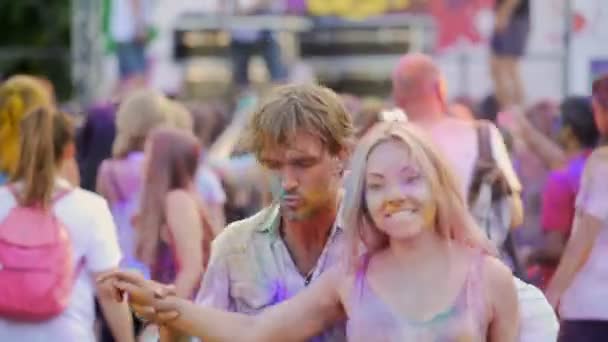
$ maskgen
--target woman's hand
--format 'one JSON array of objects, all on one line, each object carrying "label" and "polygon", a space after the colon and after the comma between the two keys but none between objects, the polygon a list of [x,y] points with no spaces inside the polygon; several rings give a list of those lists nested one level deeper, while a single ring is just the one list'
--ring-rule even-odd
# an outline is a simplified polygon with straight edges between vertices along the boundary
[{"label": "woman's hand", "polygon": [[170,297],[175,295],[175,290],[173,286],[168,286],[151,280],[147,280],[139,273],[128,271],[115,271],[105,275],[97,280],[100,282],[110,282],[115,290],[117,300],[120,301],[127,299],[131,308],[135,313],[138,318],[147,321],[151,321],[158,324],[163,324],[178,317],[179,315],[173,302]]}]

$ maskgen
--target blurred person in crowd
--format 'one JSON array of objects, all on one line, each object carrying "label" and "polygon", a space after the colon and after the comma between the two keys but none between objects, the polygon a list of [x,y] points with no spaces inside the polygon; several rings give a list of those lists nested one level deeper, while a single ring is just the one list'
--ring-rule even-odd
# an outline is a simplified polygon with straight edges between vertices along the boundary
[{"label": "blurred person in crowd", "polygon": [[[7,180],[19,157],[19,123],[30,110],[41,106],[51,108],[55,108],[55,95],[53,85],[45,78],[28,75],[17,75],[10,78],[0,86],[0,140],[2,143],[0,146],[0,185]],[[61,173],[72,185],[80,185],[80,175],[76,158],[62,163]]]},{"label": "blurred person in crowd", "polygon": [[[179,317],[168,323],[202,338],[227,341],[248,339],[257,341],[270,340],[305,341],[335,322],[346,320],[349,341],[389,340],[394,341],[435,340],[514,341],[518,333],[518,314],[516,290],[509,269],[497,259],[484,253],[490,244],[476,227],[467,209],[455,177],[439,153],[419,129],[403,122],[385,122],[373,127],[356,148],[353,159],[352,174],[344,199],[343,218],[347,227],[347,243],[343,262],[325,273],[312,285],[290,300],[267,310],[256,316],[229,314],[169,297],[158,303],[164,310],[173,309]],[[146,285],[142,278],[136,278],[117,288],[126,289],[130,297],[137,301]],[[442,277],[447,280],[438,284],[437,279]],[[147,305],[151,301],[143,297]]]},{"label": "blurred person in crowd", "polygon": [[572,224],[575,214],[575,200],[579,189],[581,176],[586,160],[597,143],[598,133],[594,120],[590,100],[585,97],[569,97],[561,105],[561,131],[559,135],[560,143],[567,155],[571,156],[568,163],[563,167],[550,172],[545,183],[542,194],[541,224],[544,235],[544,243],[528,257],[528,264],[538,264],[542,266],[542,288],[546,287],[562,255],[572,229]]},{"label": "blurred person in crowd", "polygon": [[0,85],[0,184],[7,182],[9,177],[15,172],[19,159],[19,153],[20,147],[19,143],[21,135],[20,128],[20,123],[24,118],[28,112],[37,107],[54,107],[54,101],[52,95],[44,85],[31,76],[18,75],[8,79]]},{"label": "blurred person in crowd", "polygon": [[[231,31],[231,52],[233,71],[233,81],[238,88],[243,89],[249,87],[249,67],[250,61],[254,54],[260,53],[264,60],[272,82],[277,83],[285,81],[287,77],[287,71],[282,59],[281,50],[275,33],[267,29],[255,30],[235,29]],[[282,1],[268,0],[229,0],[221,2],[220,7],[221,11],[225,13],[240,15],[257,15],[279,13],[283,10],[283,6]]]},{"label": "blurred person in crowd", "polygon": [[[107,108],[93,118],[89,119],[90,125],[97,124],[85,129],[82,134],[93,131],[98,132],[97,136],[105,137],[110,126],[115,132],[113,142],[108,145],[111,150],[111,157],[102,162],[97,172],[95,191],[105,198],[108,202],[117,231],[118,240],[122,255],[119,267],[129,269],[137,269],[149,278],[150,271],[146,265],[135,256],[135,230],[132,220],[138,209],[143,180],[144,143],[150,131],[159,126],[171,124],[169,100],[165,98],[162,94],[152,90],[140,89],[132,92],[124,98],[118,107],[115,114],[103,111],[112,110]],[[100,145],[109,140],[92,140],[90,148],[96,150],[108,148]],[[105,322],[102,322],[102,341],[111,341]],[[136,321],[136,333],[141,329],[138,321]],[[82,139],[93,139],[95,135],[89,137],[83,136]]]},{"label": "blurred person in crowd", "polygon": [[[201,145],[201,153],[199,160],[199,167],[196,174],[196,178],[195,182],[197,190],[201,196],[207,210],[208,217],[211,223],[214,234],[218,234],[225,226],[225,220],[224,205],[226,201],[226,196],[220,180],[215,171],[211,169],[204,155],[206,152],[206,145]],[[176,101],[171,101],[172,112],[171,119],[174,126],[180,129],[195,133],[200,143],[202,139],[209,138],[210,134],[200,127],[203,123],[198,111],[195,117],[186,105]],[[202,137],[197,136],[200,130]]]},{"label": "blurred person in crowd", "polygon": [[107,19],[106,28],[108,37],[115,51],[118,60],[119,74],[119,83],[116,89],[116,95],[122,94],[141,87],[145,86],[146,82],[147,62],[145,54],[146,45],[151,37],[152,11],[152,0],[105,0],[104,3]]},{"label": "blurred person in crowd", "polygon": [[[106,203],[100,196],[74,186],[60,176],[61,164],[74,159],[75,150],[74,133],[74,125],[66,114],[53,112],[51,107],[37,109],[25,115],[21,122],[19,151],[21,156],[18,160],[9,186],[0,187],[0,220],[4,221],[11,209],[20,206],[30,207],[40,205],[53,211],[57,219],[61,221],[69,236],[73,255],[72,265],[74,274],[74,283],[67,308],[58,316],[43,322],[24,322],[0,318],[0,341],[42,341],[51,339],[59,341],[96,341],[94,334],[95,309],[94,298],[97,297],[116,341],[133,341],[131,314],[125,302],[115,302],[113,289],[95,282],[99,276],[118,267],[121,256],[116,237],[114,224]],[[0,272],[10,272],[9,267]]]},{"label": "blurred person in crowd", "polygon": [[[291,85],[274,89],[252,115],[246,135],[247,142],[272,184],[274,198],[272,204],[251,217],[231,224],[219,234],[214,242],[208,267],[196,301],[197,305],[235,312],[253,314],[286,300],[317,282],[322,274],[344,257],[345,228],[337,217],[341,200],[342,176],[352,143],[353,131],[351,119],[337,95],[328,89],[313,85]],[[314,341],[346,341],[344,323],[327,326]],[[139,313],[150,319],[158,319],[141,309]]]},{"label": "blurred person in crowd", "polygon": [[91,191],[96,191],[96,185],[98,172],[101,164],[104,160],[112,156],[112,146],[116,135],[115,118],[115,114],[117,110],[117,105],[113,103],[101,103],[90,107],[87,111],[84,123],[77,133],[77,157],[79,168],[81,172],[81,188]]},{"label": "blurred person in crowd", "polygon": [[208,150],[207,162],[218,173],[225,186],[227,194],[227,202],[225,207],[226,221],[231,222],[241,220],[252,215],[273,201],[267,177],[263,175],[262,168],[256,159],[255,155],[246,149],[242,141],[249,119],[254,111],[258,102],[258,97],[252,94],[247,94],[238,97],[235,110],[232,115],[231,122],[219,133]]},{"label": "blurred person in crowd", "polygon": [[[407,115],[408,119],[428,132],[435,143],[448,159],[458,178],[461,195],[468,199],[474,178],[474,173],[479,155],[478,123],[449,117],[446,113],[447,83],[431,57],[422,54],[414,53],[403,56],[393,73],[393,95],[395,102]],[[515,278],[518,291],[521,314],[521,326],[520,341],[535,341],[555,338],[557,334],[557,323],[556,318],[540,290]],[[509,206],[510,218],[509,227],[516,227],[522,223],[523,210],[520,197],[521,187],[502,138],[496,127],[488,123],[489,131],[489,149],[498,170],[500,170],[510,191]]]},{"label": "blurred person in crowd", "polygon": [[214,123],[218,121],[221,114],[215,106],[198,103],[190,103],[188,106],[192,112],[194,127],[194,133],[201,145],[201,151],[198,171],[196,177],[196,187],[206,205],[215,236],[225,227],[226,221],[226,217],[224,208],[227,198],[222,182],[215,170],[211,167],[206,159],[207,150],[210,145]]},{"label": "blurred person in crowd", "polygon": [[[526,145],[526,139],[519,136],[518,132],[513,132],[506,127],[502,126],[500,120],[498,123],[504,133],[513,137],[513,148],[512,157],[516,171],[522,184],[522,199],[524,207],[524,220],[520,229],[515,233],[518,243],[522,248],[522,260],[532,246],[538,246],[542,239],[542,234],[540,224],[541,201],[542,191],[550,169],[549,165],[531,148]],[[537,133],[552,142],[557,135],[554,129],[559,110],[558,106],[550,101],[543,100],[535,104],[522,113]]]},{"label": "blurred person in crowd", "polygon": [[137,269],[147,275],[150,271],[141,261],[136,258],[134,249],[135,235],[132,219],[139,205],[139,197],[143,184],[142,175],[143,177],[144,144],[150,131],[157,127],[171,124],[169,100],[156,91],[142,89],[134,92],[125,98],[120,105],[116,114],[116,136],[114,140],[112,158],[105,160],[101,165],[99,169],[96,188],[98,193],[108,200],[118,231],[118,238],[123,256],[120,267]]},{"label": "blurred person in crowd", "polygon": [[[153,130],[146,141],[144,167],[144,183],[141,194],[141,202],[138,213],[134,220],[136,228],[136,256],[151,269],[151,279],[174,286],[176,295],[182,298],[192,299],[199,286],[209,257],[211,242],[214,238],[214,234],[206,207],[202,201],[194,183],[199,163],[200,148],[196,137],[188,131],[165,127]],[[153,327],[143,333],[150,334]]]},{"label": "blurred person in crowd", "polygon": [[599,147],[595,149],[586,161],[575,203],[576,210],[571,234],[558,267],[546,291],[547,297],[552,305],[557,309],[563,322],[561,327],[559,341],[594,342],[604,341],[608,333],[608,288],[605,283],[608,276],[608,250],[605,245],[608,240],[608,183],[605,178],[608,173],[608,73],[594,80],[592,106],[595,123],[600,135]]},{"label": "blurred person in crowd", "polygon": [[171,115],[169,116],[169,120],[172,126],[176,128],[190,132],[193,132],[194,128],[194,122],[193,117],[189,109],[183,104],[176,100],[172,99],[168,101],[168,102]]},{"label": "blurred person in crowd", "polygon": [[141,193],[141,202],[137,216],[134,220],[137,229],[136,240],[136,255],[151,269],[151,278],[165,284],[175,284],[177,294],[184,298],[191,298],[200,283],[205,265],[208,258],[209,248],[213,235],[205,208],[198,195],[194,183],[194,179],[197,168],[200,148],[197,140],[191,132],[163,126],[152,131],[146,141],[144,161],[144,183]]},{"label": "blurred person in crowd", "polygon": [[521,78],[519,64],[521,58],[524,54],[530,29],[530,0],[497,0],[495,4],[495,26],[493,35],[490,42],[492,53],[490,63],[495,90],[501,109],[505,109],[514,105],[523,106],[525,101],[524,86]]}]

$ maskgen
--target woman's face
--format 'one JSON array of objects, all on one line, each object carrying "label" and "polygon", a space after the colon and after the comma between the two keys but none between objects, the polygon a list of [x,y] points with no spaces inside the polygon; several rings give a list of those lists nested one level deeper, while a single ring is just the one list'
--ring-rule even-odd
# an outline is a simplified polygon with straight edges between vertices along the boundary
[{"label": "woman's face", "polygon": [[365,196],[365,202],[370,215],[376,227],[392,239],[409,239],[416,236],[424,230],[432,228],[436,211],[436,207],[429,183],[422,173],[418,165],[411,160],[409,151],[403,143],[395,140],[391,140],[382,143],[373,148],[368,158],[366,169]]}]

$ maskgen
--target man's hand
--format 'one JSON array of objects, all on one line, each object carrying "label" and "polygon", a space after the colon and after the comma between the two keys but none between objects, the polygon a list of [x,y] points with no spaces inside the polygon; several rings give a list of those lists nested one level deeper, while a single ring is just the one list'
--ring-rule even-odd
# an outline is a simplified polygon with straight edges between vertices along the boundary
[{"label": "man's hand", "polygon": [[108,282],[114,287],[117,301],[122,301],[126,297],[131,308],[139,319],[153,322],[161,325],[178,317],[179,315],[173,302],[170,297],[175,296],[175,288],[170,285],[168,286],[154,281],[146,280],[140,273],[125,271],[114,271],[103,276],[97,281],[105,283]]}]

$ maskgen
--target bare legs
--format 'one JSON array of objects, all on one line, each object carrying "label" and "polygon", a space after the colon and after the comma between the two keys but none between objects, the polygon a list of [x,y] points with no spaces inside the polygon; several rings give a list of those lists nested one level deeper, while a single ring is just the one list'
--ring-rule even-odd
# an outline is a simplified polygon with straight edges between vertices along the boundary
[{"label": "bare legs", "polygon": [[496,96],[499,102],[501,109],[504,109],[515,105],[519,106],[523,106],[525,98],[524,91],[519,68],[519,58],[514,56],[502,56],[492,55],[491,60],[491,72],[494,84]]}]

